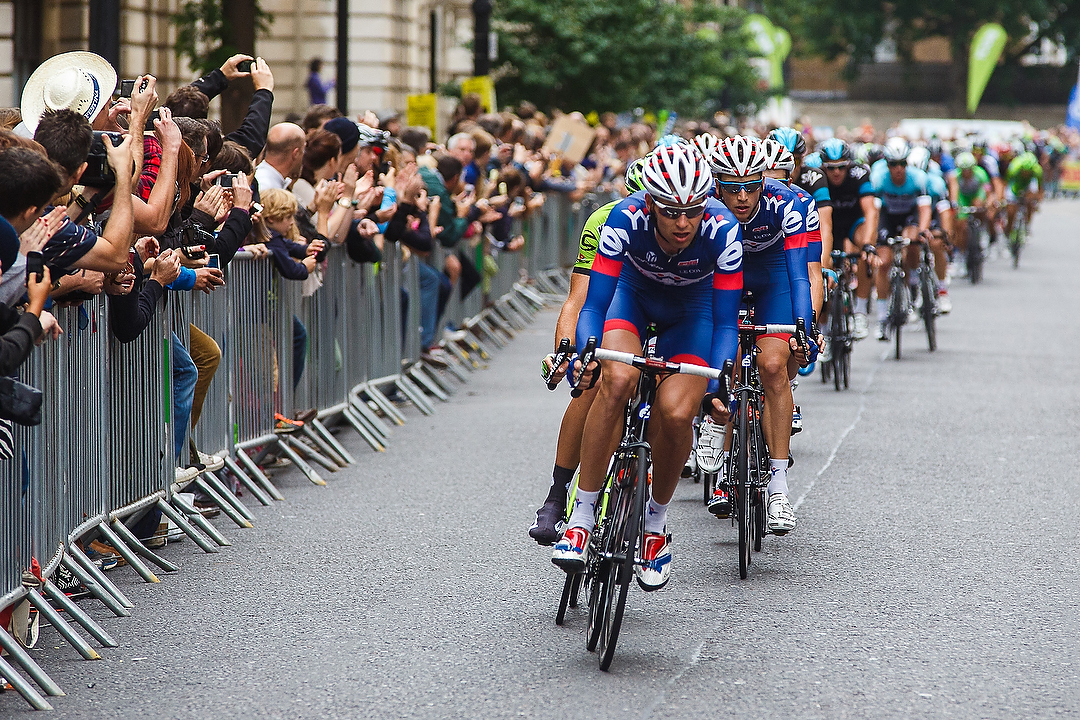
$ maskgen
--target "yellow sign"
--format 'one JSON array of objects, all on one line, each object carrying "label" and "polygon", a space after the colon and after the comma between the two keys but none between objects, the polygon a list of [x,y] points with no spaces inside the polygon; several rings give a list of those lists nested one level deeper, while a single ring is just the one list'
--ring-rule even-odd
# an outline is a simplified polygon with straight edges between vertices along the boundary
[{"label": "yellow sign", "polygon": [[1059,183],[1059,190],[1074,192],[1080,191],[1080,161],[1074,160],[1065,160],[1062,164]]},{"label": "yellow sign", "polygon": [[490,76],[478,76],[464,79],[462,82],[462,94],[475,93],[481,97],[482,104],[485,112],[491,113],[497,111],[497,106],[494,85]]},{"label": "yellow sign", "polygon": [[436,132],[436,117],[437,99],[434,93],[411,95],[407,96],[407,125],[412,126],[421,126],[429,128],[434,136]]}]

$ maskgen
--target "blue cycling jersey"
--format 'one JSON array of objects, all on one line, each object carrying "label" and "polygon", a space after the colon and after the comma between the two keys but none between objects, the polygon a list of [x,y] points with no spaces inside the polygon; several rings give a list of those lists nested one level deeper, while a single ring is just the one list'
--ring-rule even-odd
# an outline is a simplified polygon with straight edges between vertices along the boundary
[{"label": "blue cycling jersey", "polygon": [[931,203],[927,174],[916,168],[908,166],[905,170],[905,181],[900,185],[895,185],[887,168],[884,174],[876,174],[872,171],[872,183],[875,195],[881,199],[883,213],[896,216],[912,214],[918,205]]},{"label": "blue cycling jersey", "polygon": [[[753,290],[759,309],[763,293],[790,292],[789,315],[757,316],[758,322],[791,324],[801,317],[809,327],[812,317],[812,307],[807,267],[809,231],[803,203],[795,192],[779,181],[766,178],[758,208],[752,217],[742,224],[743,242],[746,252],[743,264],[756,270],[754,287],[747,281],[747,288]],[[813,229],[819,231],[817,214],[812,217]]]},{"label": "blue cycling jersey", "polygon": [[948,200],[949,196],[947,184],[943,176],[930,174],[928,177],[928,190],[934,203],[936,203],[944,200]]},{"label": "blue cycling jersey", "polygon": [[[708,199],[697,234],[685,249],[669,256],[657,242],[653,218],[646,210],[643,192],[638,192],[615,205],[601,229],[586,300],[578,318],[576,334],[577,346],[582,349],[590,336],[601,340],[605,329],[628,329],[641,335],[641,322],[657,322],[662,337],[666,326],[677,331],[665,355],[669,359],[719,367],[736,355],[738,311],[742,288],[743,243],[738,222],[722,202]],[[703,322],[712,329],[711,338],[701,338]],[[617,288],[621,299],[613,304]]]},{"label": "blue cycling jersey", "polygon": [[792,184],[788,186],[799,198],[803,204],[803,210],[808,231],[807,238],[807,257],[808,263],[820,263],[822,255],[822,239],[820,229],[820,220],[815,199],[808,192],[798,185]]}]

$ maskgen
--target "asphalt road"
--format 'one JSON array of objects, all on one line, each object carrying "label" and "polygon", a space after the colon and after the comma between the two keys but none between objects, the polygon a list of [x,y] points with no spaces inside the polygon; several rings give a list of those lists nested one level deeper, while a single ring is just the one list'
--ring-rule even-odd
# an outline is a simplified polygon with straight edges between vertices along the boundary
[{"label": "asphalt road", "polygon": [[[547,312],[430,419],[412,412],[383,455],[367,452],[355,435],[342,435],[362,461],[315,488],[294,471],[277,477],[287,501],[255,509],[256,527],[246,531],[218,522],[235,545],[212,557],[185,541],[165,549],[184,569],[150,586],[125,569],[111,574],[137,605],[132,618],[114,619],[93,603],[86,604],[123,645],[85,663],[49,629],[34,655],[69,694],[53,700],[56,718],[700,718],[709,717],[886,718],[1040,718],[1080,716],[1080,546],[1077,539],[1078,324],[1080,203],[1046,202],[1018,271],[999,259],[987,265],[984,285],[953,284],[954,313],[939,320],[939,350],[930,355],[922,332],[908,332],[902,362],[884,358],[888,347],[869,338],[856,346],[851,390],[840,394],[809,377],[797,391],[807,429],[792,442],[796,465],[789,475],[801,525],[785,539],[767,538],[747,581],[738,580],[735,530],[705,513],[699,485],[682,484],[669,517],[676,555],[668,588],[647,596],[633,587],[612,672],[602,674],[583,644],[584,610],[571,611],[564,628],[552,622],[563,576],[525,533],[546,490],[565,394],[547,392],[536,375],[540,357],[548,350],[555,314]],[[30,716],[20,697],[0,695],[0,717]]]}]

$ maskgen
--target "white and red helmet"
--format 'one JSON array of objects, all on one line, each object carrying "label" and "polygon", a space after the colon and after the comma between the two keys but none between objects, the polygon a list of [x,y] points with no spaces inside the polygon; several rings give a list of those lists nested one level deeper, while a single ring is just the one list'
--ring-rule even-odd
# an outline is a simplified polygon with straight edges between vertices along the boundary
[{"label": "white and red helmet", "polygon": [[710,194],[713,188],[713,179],[708,163],[697,148],[689,144],[681,144],[664,147],[658,147],[647,156],[642,171],[642,183],[646,192],[661,204],[686,207],[701,204]]},{"label": "white and red helmet", "polygon": [[767,157],[759,139],[743,136],[734,136],[721,141],[715,150],[708,158],[709,164],[714,174],[744,177],[761,173],[766,169]]},{"label": "white and red helmet", "polygon": [[765,170],[781,170],[789,173],[794,172],[795,166],[794,155],[781,143],[772,139],[765,139],[760,141],[765,158]]}]

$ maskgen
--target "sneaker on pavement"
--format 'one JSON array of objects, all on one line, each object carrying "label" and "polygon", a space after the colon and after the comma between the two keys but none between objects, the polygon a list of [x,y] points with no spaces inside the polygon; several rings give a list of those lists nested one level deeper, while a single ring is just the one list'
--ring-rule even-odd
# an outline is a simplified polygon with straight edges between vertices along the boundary
[{"label": "sneaker on pavement", "polygon": [[803,425],[801,411],[801,406],[795,405],[793,408],[791,431],[792,436],[802,431]]},{"label": "sneaker on pavement", "polygon": [[540,546],[551,546],[558,541],[563,531],[565,516],[565,504],[555,500],[548,500],[537,510],[534,523],[529,530],[529,534]]},{"label": "sneaker on pavement", "polygon": [[854,313],[854,324],[853,337],[857,340],[865,339],[869,334],[869,325],[867,315],[864,313]]},{"label": "sneaker on pavement", "polygon": [[666,585],[670,577],[671,549],[671,536],[667,534],[645,533],[643,539],[643,557],[644,565],[635,565],[634,569],[639,586],[646,592],[660,590]]},{"label": "sneaker on pavement", "polygon": [[585,570],[587,548],[589,543],[590,531],[584,528],[576,527],[571,527],[566,529],[562,537],[555,545],[552,557],[552,563],[568,572],[581,572]]},{"label": "sneaker on pavement", "polygon": [[724,427],[714,422],[710,417],[706,416],[699,425],[697,447],[695,453],[698,466],[702,472],[713,473],[720,471],[723,462]]},{"label": "sneaker on pavement", "polygon": [[797,522],[793,509],[785,493],[774,493],[769,496],[767,510],[767,526],[769,531],[778,536],[782,536],[795,529]]},{"label": "sneaker on pavement", "polygon": [[947,314],[951,312],[952,306],[951,300],[946,290],[939,290],[937,301],[937,306],[939,314]]},{"label": "sneaker on pavement", "polygon": [[708,511],[717,517],[722,519],[730,517],[731,507],[730,498],[727,491],[721,487],[717,487],[714,491],[713,495],[707,507]]}]

